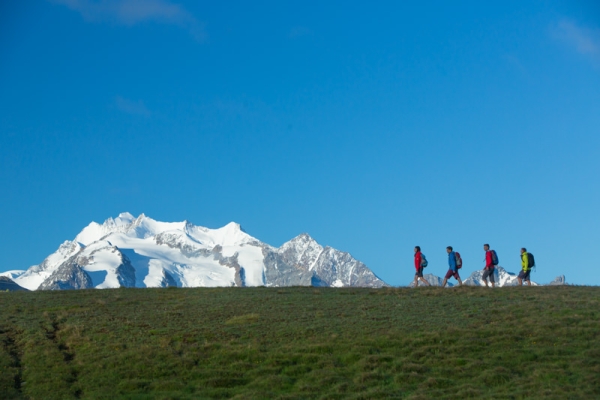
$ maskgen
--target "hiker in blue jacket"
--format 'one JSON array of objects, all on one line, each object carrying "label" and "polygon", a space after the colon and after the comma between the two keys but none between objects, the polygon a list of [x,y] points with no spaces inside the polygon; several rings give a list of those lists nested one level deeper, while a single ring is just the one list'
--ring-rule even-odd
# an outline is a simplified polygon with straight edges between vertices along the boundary
[{"label": "hiker in blue jacket", "polygon": [[452,246],[448,246],[447,248],[449,268],[447,272],[443,281],[442,287],[445,287],[447,281],[451,276],[458,280],[460,286],[462,286],[462,281],[458,273],[458,269],[456,253],[453,250]]}]

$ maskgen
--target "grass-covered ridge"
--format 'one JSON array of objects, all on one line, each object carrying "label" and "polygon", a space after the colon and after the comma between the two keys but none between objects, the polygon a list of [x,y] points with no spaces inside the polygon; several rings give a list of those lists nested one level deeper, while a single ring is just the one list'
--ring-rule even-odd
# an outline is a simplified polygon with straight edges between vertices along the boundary
[{"label": "grass-covered ridge", "polygon": [[477,287],[463,287],[454,289],[425,288],[413,289],[321,289],[309,288],[131,289],[0,293],[0,341],[0,392],[6,398],[191,398],[487,398],[600,398],[600,287],[535,287],[488,289]]}]

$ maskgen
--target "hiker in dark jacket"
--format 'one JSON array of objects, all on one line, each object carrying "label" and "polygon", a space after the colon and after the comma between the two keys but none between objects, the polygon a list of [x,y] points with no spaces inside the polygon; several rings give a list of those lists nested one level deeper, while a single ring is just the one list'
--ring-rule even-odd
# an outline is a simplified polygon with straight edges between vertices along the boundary
[{"label": "hiker in dark jacket", "polygon": [[494,269],[495,269],[493,261],[492,252],[490,248],[489,244],[484,244],[485,258],[485,265],[483,273],[482,278],[486,286],[489,287],[487,279],[489,278],[493,289],[495,286]]},{"label": "hiker in dark jacket", "polygon": [[519,286],[521,286],[524,279],[528,286],[531,286],[530,275],[531,271],[531,267],[529,264],[529,259],[528,254],[526,248],[521,248],[521,253],[522,269],[520,272],[518,276],[518,280]]},{"label": "hiker in dark jacket", "polygon": [[418,288],[418,281],[421,280],[426,286],[430,286],[429,282],[424,279],[423,274],[424,265],[423,264],[424,260],[424,256],[422,255],[421,250],[419,246],[415,246],[414,253],[415,253],[414,258],[414,262],[416,271],[413,286]]},{"label": "hiker in dark jacket", "polygon": [[456,258],[456,254],[453,250],[452,246],[448,246],[447,249],[448,257],[449,269],[446,274],[441,287],[445,287],[447,281],[451,276],[458,280],[460,286],[462,286],[462,281],[459,275],[458,271],[458,267]]}]

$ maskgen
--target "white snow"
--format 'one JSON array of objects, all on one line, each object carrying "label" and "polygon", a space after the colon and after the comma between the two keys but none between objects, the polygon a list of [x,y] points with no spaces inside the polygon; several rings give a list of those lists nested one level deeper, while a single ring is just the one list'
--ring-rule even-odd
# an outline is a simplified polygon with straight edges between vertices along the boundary
[{"label": "white snow", "polygon": [[332,284],[331,286],[334,287],[344,287],[344,283],[340,279],[336,279]]},{"label": "white snow", "polygon": [[224,247],[224,255],[226,252],[230,254],[234,252],[238,252],[238,262],[244,269],[246,286],[261,286],[265,284],[264,279],[264,257],[262,253],[262,249],[259,247],[251,245],[243,245],[240,247],[236,247],[232,246]]},{"label": "white snow", "polygon": [[7,277],[13,281],[24,273],[26,272],[22,270],[10,270],[12,271],[7,271],[0,273],[0,276],[4,276]]}]

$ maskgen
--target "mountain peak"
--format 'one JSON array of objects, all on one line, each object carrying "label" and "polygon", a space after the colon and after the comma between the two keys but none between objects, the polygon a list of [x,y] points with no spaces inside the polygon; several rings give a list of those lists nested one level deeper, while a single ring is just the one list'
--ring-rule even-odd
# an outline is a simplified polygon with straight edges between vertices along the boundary
[{"label": "mountain peak", "polygon": [[240,231],[245,233],[244,229],[242,228],[240,224],[232,221],[225,225],[223,228],[225,228],[231,231]]},{"label": "mountain peak", "polygon": [[297,243],[316,243],[316,240],[313,238],[307,233],[301,233],[301,234],[297,236],[288,242]]},{"label": "mountain peak", "polygon": [[123,220],[128,220],[132,221],[135,218],[131,213],[127,212],[123,212],[119,214],[117,218],[119,218]]}]

